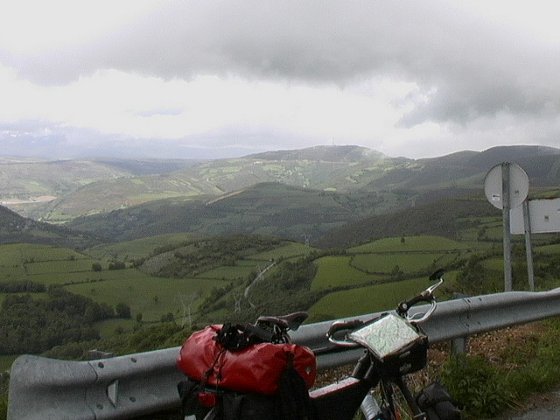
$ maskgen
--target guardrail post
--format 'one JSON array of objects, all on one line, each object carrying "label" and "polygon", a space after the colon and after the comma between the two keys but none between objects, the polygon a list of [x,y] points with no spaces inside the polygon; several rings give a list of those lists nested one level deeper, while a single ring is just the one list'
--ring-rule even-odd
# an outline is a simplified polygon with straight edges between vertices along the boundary
[{"label": "guardrail post", "polygon": [[467,352],[468,341],[468,337],[459,337],[454,339],[451,342],[451,352],[454,356],[455,355],[463,354]]}]

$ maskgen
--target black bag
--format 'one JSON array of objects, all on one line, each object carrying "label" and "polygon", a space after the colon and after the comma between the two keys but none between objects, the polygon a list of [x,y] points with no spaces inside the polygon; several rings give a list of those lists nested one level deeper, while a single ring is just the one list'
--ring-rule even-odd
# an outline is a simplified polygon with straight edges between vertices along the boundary
[{"label": "black bag", "polygon": [[461,411],[451,397],[445,388],[438,382],[434,382],[422,390],[416,397],[416,401],[421,410],[423,410],[427,415],[429,420],[461,420]]},{"label": "black bag", "polygon": [[260,420],[264,419],[273,420],[309,420],[313,419],[310,410],[310,404],[301,403],[301,400],[288,400],[281,398],[277,395],[271,396],[253,393],[238,393],[231,391],[222,391],[218,394],[214,394],[216,399],[216,405],[213,407],[203,407],[198,400],[200,389],[196,390],[192,389],[185,394],[181,395],[183,404],[183,415],[194,415],[197,419],[203,419],[210,410],[215,409],[213,420]]}]

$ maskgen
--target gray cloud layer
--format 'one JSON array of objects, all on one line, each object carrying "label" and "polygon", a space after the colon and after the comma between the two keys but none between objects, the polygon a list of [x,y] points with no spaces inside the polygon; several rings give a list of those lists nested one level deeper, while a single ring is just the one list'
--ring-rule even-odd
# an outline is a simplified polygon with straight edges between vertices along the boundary
[{"label": "gray cloud layer", "polygon": [[544,109],[557,110],[560,88],[557,76],[560,71],[558,46],[547,50],[524,41],[520,35],[492,26],[450,7],[449,2],[387,1],[353,1],[349,2],[244,0],[240,1],[203,1],[166,3],[165,7],[117,33],[105,34],[90,44],[76,49],[53,50],[30,56],[3,57],[29,78],[46,83],[62,83],[101,68],[113,68],[170,78],[187,78],[199,73],[208,74],[234,73],[249,77],[279,78],[344,84],[356,78],[387,73],[418,83],[423,92],[432,92],[429,105],[419,108],[405,120],[404,124],[413,124],[427,120],[464,121],[479,115],[507,110],[514,113],[540,112]]},{"label": "gray cloud layer", "polygon": [[115,32],[102,34],[89,44],[74,48],[53,49],[28,56],[0,50],[0,59],[34,82],[49,84],[63,84],[101,69],[116,69],[167,78],[190,78],[199,74],[234,74],[245,78],[293,80],[317,84],[331,83],[344,86],[362,78],[378,76],[413,82],[418,85],[419,96],[424,98],[401,121],[401,126],[410,127],[427,121],[448,122],[463,125],[482,117],[494,117],[502,113],[534,117],[553,116],[560,110],[560,57],[558,44],[535,43],[524,34],[504,25],[498,26],[448,1],[307,1],[285,0],[199,1],[169,2],[155,12]]}]

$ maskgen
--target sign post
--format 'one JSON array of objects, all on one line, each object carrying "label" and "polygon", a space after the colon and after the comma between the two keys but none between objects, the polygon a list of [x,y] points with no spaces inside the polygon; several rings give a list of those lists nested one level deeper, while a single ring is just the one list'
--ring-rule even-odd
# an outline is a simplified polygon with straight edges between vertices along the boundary
[{"label": "sign post", "polygon": [[512,291],[511,245],[510,210],[520,206],[525,200],[527,196],[529,184],[528,177],[524,170],[517,164],[508,162],[504,162],[493,167],[487,174],[485,180],[485,193],[488,200],[494,207],[502,210],[503,218],[503,242],[504,264],[504,291]]},{"label": "sign post", "polygon": [[535,291],[534,274],[533,261],[532,254],[531,231],[530,215],[529,210],[529,201],[525,200],[523,204],[523,217],[524,221],[525,241],[527,264],[528,279],[530,291]]}]

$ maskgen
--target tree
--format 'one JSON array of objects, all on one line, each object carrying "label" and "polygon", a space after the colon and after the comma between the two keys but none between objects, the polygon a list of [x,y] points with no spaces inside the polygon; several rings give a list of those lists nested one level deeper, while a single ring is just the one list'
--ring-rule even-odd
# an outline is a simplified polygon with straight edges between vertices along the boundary
[{"label": "tree", "polygon": [[131,311],[130,307],[126,304],[122,302],[121,302],[116,305],[115,310],[118,318],[130,319],[131,317]]},{"label": "tree", "polygon": [[125,263],[121,261],[114,261],[108,264],[110,265],[108,266],[109,270],[118,270],[125,269],[126,267]]},{"label": "tree", "polygon": [[164,322],[174,322],[175,319],[173,314],[169,312],[169,313],[166,314],[161,316],[161,321]]},{"label": "tree", "polygon": [[98,262],[96,262],[92,264],[92,271],[97,272],[98,272],[102,271],[102,267],[100,263]]}]

